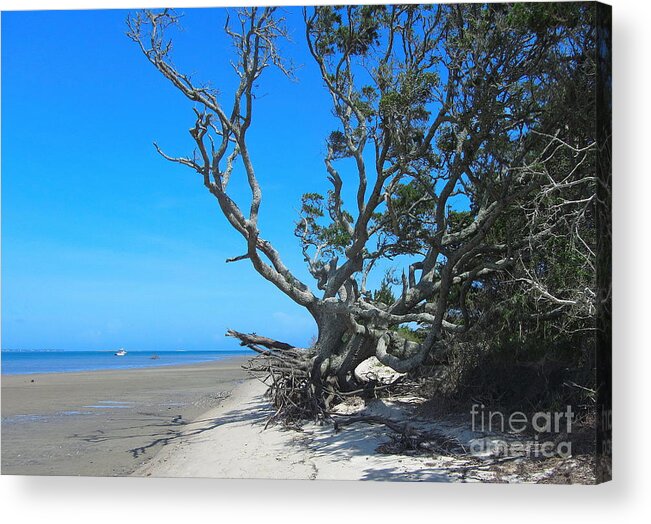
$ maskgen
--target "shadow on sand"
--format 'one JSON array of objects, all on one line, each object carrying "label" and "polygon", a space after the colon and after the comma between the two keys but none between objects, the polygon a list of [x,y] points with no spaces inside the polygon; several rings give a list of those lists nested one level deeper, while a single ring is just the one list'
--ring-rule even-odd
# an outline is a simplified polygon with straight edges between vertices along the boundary
[{"label": "shadow on sand", "polygon": [[142,416],[142,423],[134,422],[133,418],[124,419],[133,424],[113,429],[110,433],[98,429],[88,434],[72,434],[67,438],[76,439],[90,443],[100,443],[110,441],[119,441],[131,439],[148,440],[146,444],[136,446],[126,450],[135,458],[139,458],[153,448],[160,446],[165,446],[182,438],[189,438],[206,432],[224,425],[248,422],[252,424],[266,421],[272,411],[259,401],[246,402],[242,408],[230,411],[216,418],[197,419],[191,422],[183,421],[180,416],[173,418],[141,412],[137,413]]}]

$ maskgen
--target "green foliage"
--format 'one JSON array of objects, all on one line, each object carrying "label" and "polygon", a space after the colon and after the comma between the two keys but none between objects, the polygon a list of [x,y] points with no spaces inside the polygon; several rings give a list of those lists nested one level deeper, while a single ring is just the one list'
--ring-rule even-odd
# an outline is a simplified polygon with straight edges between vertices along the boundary
[{"label": "green foliage", "polygon": [[388,306],[394,303],[396,299],[391,287],[395,282],[391,272],[387,272],[382,280],[379,288],[373,292],[372,300],[377,304],[382,304]]},{"label": "green foliage", "polygon": [[302,197],[302,202],[301,213],[309,219],[314,219],[319,218],[324,216],[323,207],[323,196],[317,193],[305,193]]},{"label": "green foliage", "polygon": [[475,218],[472,212],[468,211],[462,211],[448,210],[448,227],[450,231],[457,231],[471,225]]},{"label": "green foliage", "polygon": [[[379,256],[386,260],[405,255],[417,259],[438,249],[433,280],[440,277],[457,250],[470,246],[462,261],[466,269],[487,267],[505,257],[509,258],[508,272],[477,276],[470,285],[454,284],[448,293],[446,319],[469,329],[466,333],[445,336],[468,345],[509,356],[520,350],[534,359],[553,347],[554,356],[565,361],[585,361],[576,333],[585,334],[593,317],[576,313],[560,314],[540,298],[543,291],[570,302],[581,290],[594,289],[594,271],[580,242],[594,251],[595,242],[593,209],[578,213],[578,203],[594,192],[594,186],[582,185],[562,191],[540,194],[541,185],[561,181],[572,172],[578,158],[575,151],[547,149],[551,137],[580,148],[594,140],[595,46],[593,6],[582,3],[517,3],[513,4],[468,4],[425,6],[363,6],[318,8],[309,31],[321,55],[326,83],[350,98],[333,109],[343,124],[327,138],[337,168],[348,169],[353,151],[366,137],[378,156],[382,153],[381,165],[366,165],[369,181],[380,170],[395,170],[383,187],[382,203],[373,209],[368,228],[375,230]],[[358,217],[349,215],[331,192],[325,209],[304,208],[304,212],[312,216],[311,241],[328,242],[332,253],[342,253],[352,242],[347,224],[353,226]],[[396,302],[394,277],[386,276],[371,296],[373,302],[384,307]],[[483,227],[474,227],[495,203],[500,203],[498,216]],[[423,331],[394,325],[399,335],[417,342]],[[588,157],[580,168],[582,174],[595,172],[594,159]],[[544,242],[532,239],[552,225],[554,233]],[[440,111],[444,116],[437,127],[430,128]],[[438,248],[442,237],[458,239]],[[435,295],[428,298],[434,304],[441,298]]]},{"label": "green foliage", "polygon": [[345,53],[352,55],[365,55],[373,44],[377,44],[382,20],[387,6],[365,6],[324,6],[319,8],[319,16],[315,21],[311,29],[320,33],[322,37],[317,43],[317,52],[324,57],[332,55],[336,52]]},{"label": "green foliage", "polygon": [[407,326],[400,326],[395,329],[395,332],[401,337],[406,340],[417,343],[421,343],[425,340],[427,333],[423,330],[419,330],[413,329]]},{"label": "green foliage", "polygon": [[595,7],[579,2],[552,2],[548,3],[514,3],[507,13],[507,20],[512,27],[521,30],[534,32],[539,35],[551,30],[559,28],[574,28],[580,23],[588,24],[592,23],[593,17],[592,12]]},{"label": "green foliage", "polygon": [[[323,195],[316,193],[307,193],[302,196],[302,203],[300,213],[301,219],[296,223],[295,235],[302,239],[304,245],[322,246],[324,254],[343,253],[346,247],[350,244],[351,238],[350,233],[343,223],[336,221],[328,223],[323,220],[326,215]],[[342,218],[348,221],[352,221],[352,217],[344,212]],[[328,205],[332,205],[332,193],[329,193]]]},{"label": "green foliage", "polygon": [[338,130],[334,130],[336,131],[332,131],[327,141],[329,148],[332,150],[334,158],[343,158],[351,156],[351,154],[344,133]]},{"label": "green foliage", "polygon": [[432,101],[433,91],[439,84],[439,75],[434,72],[421,72],[416,73],[407,71],[399,74],[395,80],[398,90],[384,92],[380,100],[379,109],[384,118],[402,118],[408,113],[412,122],[425,121],[430,114],[425,105]]}]

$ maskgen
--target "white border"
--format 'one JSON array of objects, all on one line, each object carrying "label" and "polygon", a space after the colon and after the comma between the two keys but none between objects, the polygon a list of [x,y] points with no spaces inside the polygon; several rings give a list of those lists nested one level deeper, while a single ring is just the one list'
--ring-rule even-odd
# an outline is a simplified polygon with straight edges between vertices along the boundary
[{"label": "white border", "polygon": [[[315,522],[454,522],[504,523],[573,522],[641,521],[636,515],[649,507],[650,452],[646,447],[651,432],[648,382],[651,369],[649,335],[650,263],[650,161],[649,60],[651,28],[647,0],[613,0],[614,12],[614,332],[614,481],[602,486],[462,485],[356,482],[234,481],[230,480],[42,477],[0,477],[0,516],[6,522],[74,523],[173,522],[190,523],[244,521],[248,517],[262,523],[303,521],[311,524]],[[219,6],[243,4],[242,0],[148,1],[0,1],[1,10],[191,6]],[[274,1],[274,4],[303,5],[295,1]]]}]

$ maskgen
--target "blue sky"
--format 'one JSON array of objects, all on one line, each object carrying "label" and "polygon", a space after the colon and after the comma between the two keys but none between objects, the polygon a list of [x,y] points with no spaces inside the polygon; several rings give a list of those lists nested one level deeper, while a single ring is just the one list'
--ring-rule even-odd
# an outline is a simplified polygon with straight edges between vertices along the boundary
[{"label": "blue sky", "polygon": [[[170,164],[157,155],[151,143],[155,140],[169,154],[187,155],[193,150],[187,130],[193,123],[192,106],[160,76],[125,35],[126,11],[2,12],[2,348],[100,349],[121,346],[134,349],[196,349],[233,348],[236,344],[223,336],[227,328],[256,332],[304,345],[316,331],[310,316],[257,275],[246,261],[225,265],[224,259],[243,253],[242,238],[228,227],[213,197],[205,191],[198,176],[182,166]],[[261,231],[281,251],[288,266],[307,281],[297,240],[291,233],[302,192],[327,190],[322,159],[325,138],[333,126],[328,100],[314,64],[309,61],[301,32],[299,10],[287,12],[295,43],[285,49],[299,65],[298,82],[292,83],[273,71],[263,80],[251,137],[251,148],[263,192]],[[180,67],[224,89],[225,95],[232,86],[233,73],[228,64],[230,45],[221,31],[225,10],[184,10],[183,31],[175,41],[175,59]],[[243,180],[232,181],[236,198],[246,194]]]}]

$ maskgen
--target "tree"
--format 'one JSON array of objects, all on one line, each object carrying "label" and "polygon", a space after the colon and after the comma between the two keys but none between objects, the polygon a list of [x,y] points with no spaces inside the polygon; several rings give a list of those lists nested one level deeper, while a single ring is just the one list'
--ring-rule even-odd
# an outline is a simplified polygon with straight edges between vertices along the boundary
[{"label": "tree", "polygon": [[[589,312],[593,295],[560,297],[549,287],[555,278],[536,255],[547,240],[565,238],[569,224],[588,230],[594,189],[594,132],[580,112],[592,103],[581,90],[592,73],[594,38],[589,6],[582,4],[463,4],[422,6],[402,5],[319,7],[303,10],[306,43],[320,73],[339,126],[326,139],[325,171],[331,187],[327,195],[305,193],[295,231],[316,290],[298,279],[283,263],[279,253],[262,235],[257,223],[262,193],[246,139],[254,118],[256,82],[273,65],[289,76],[293,73],[278,51],[278,42],[286,37],[285,23],[275,7],[240,9],[234,24],[229,20],[225,28],[238,55],[234,67],[239,83],[230,105],[208,86],[198,85],[173,65],[167,29],[179,20],[171,10],[141,12],[128,19],[129,34],[149,61],[195,106],[196,119],[190,133],[197,145],[192,157],[171,157],[157,148],[166,159],[186,166],[199,173],[231,226],[243,236],[247,252],[228,261],[248,259],[257,272],[312,315],[318,327],[318,339],[312,350],[302,350],[258,336],[230,333],[273,360],[273,385],[280,408],[293,406],[303,414],[323,413],[338,393],[358,389],[353,371],[360,362],[373,355],[396,371],[409,372],[431,355],[444,352],[448,338],[464,332],[485,312],[470,308],[473,294],[483,293],[493,280],[517,269],[517,282],[559,306],[586,300]],[[239,207],[229,195],[229,181],[238,162],[250,187],[249,210]],[[370,273],[384,270],[386,260],[408,260],[399,276],[384,279],[380,290],[367,290]],[[564,249],[590,257],[595,235],[575,236]],[[343,202],[344,185],[353,185],[354,202]],[[408,336],[407,325],[418,325],[424,337]]]}]

